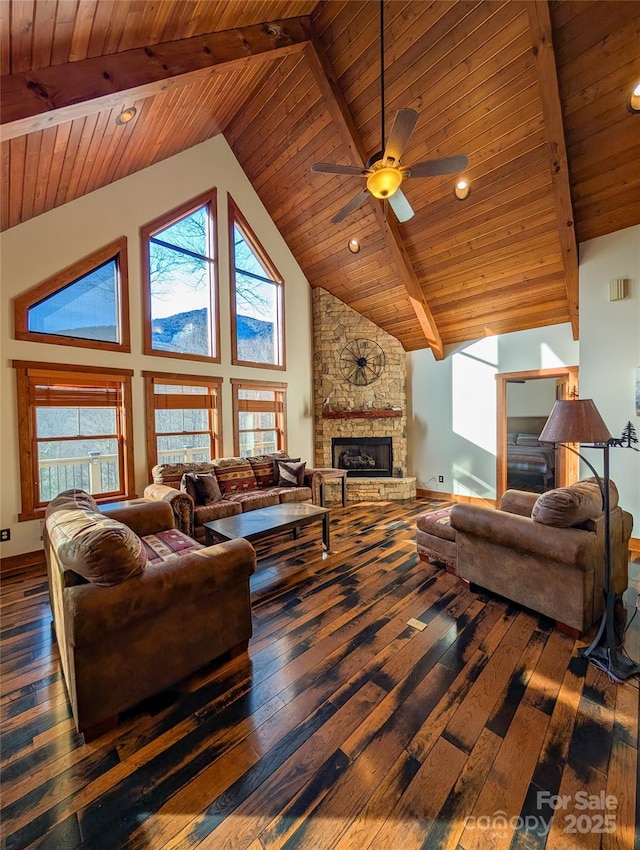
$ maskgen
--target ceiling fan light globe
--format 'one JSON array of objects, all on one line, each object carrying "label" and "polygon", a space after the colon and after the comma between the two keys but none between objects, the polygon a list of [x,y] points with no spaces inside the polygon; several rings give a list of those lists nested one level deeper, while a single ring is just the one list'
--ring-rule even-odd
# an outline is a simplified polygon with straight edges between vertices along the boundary
[{"label": "ceiling fan light globe", "polygon": [[367,189],[375,198],[384,199],[391,197],[397,191],[401,184],[403,179],[402,174],[397,168],[389,167],[373,170],[367,179]]}]

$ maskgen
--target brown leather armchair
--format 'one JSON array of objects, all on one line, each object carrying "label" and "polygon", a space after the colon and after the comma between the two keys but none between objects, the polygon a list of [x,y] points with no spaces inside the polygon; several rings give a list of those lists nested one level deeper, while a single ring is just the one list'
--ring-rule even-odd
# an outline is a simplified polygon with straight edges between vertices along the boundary
[{"label": "brown leather armchair", "polygon": [[[456,504],[451,511],[451,525],[456,531],[457,573],[464,580],[496,593],[555,620],[560,627],[574,634],[586,631],[603,612],[604,564],[604,514],[596,508],[594,516],[575,525],[564,527],[534,521],[531,515],[539,495],[508,489],[503,496],[498,510],[470,504]],[[612,590],[621,595],[628,586],[628,545],[633,523],[632,516],[617,505],[617,489],[612,485],[611,522]],[[575,488],[592,489],[592,503],[598,504],[600,500],[598,485],[594,482],[578,482]]]},{"label": "brown leather armchair", "polygon": [[119,713],[179,682],[183,678],[227,652],[235,654],[245,651],[252,632],[249,579],[256,565],[255,551],[247,540],[236,540],[206,548],[187,538],[173,556],[165,543],[164,552],[144,566],[141,552],[151,536],[171,535],[176,526],[169,503],[141,501],[99,511],[92,497],[80,490],[68,490],[56,497],[48,506],[44,537],[52,614],[63,670],[76,727],[89,740],[116,723]]}]

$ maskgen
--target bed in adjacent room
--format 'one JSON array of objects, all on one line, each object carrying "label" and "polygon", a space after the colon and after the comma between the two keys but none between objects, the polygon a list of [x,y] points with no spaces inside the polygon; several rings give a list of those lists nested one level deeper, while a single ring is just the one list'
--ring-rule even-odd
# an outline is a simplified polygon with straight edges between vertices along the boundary
[{"label": "bed in adjacent room", "polygon": [[556,472],[556,448],[538,440],[548,416],[520,416],[518,417],[507,417],[507,486],[510,488],[531,490],[535,492],[543,492],[555,486]]}]

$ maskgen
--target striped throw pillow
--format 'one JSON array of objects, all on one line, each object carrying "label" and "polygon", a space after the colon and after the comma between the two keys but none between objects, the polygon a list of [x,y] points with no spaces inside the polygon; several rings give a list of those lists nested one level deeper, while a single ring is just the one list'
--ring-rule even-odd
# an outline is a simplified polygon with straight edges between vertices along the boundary
[{"label": "striped throw pillow", "polygon": [[279,478],[278,483],[278,487],[292,487],[303,486],[304,482],[304,477],[306,462],[295,462],[290,460],[284,461],[280,460],[278,463]]}]

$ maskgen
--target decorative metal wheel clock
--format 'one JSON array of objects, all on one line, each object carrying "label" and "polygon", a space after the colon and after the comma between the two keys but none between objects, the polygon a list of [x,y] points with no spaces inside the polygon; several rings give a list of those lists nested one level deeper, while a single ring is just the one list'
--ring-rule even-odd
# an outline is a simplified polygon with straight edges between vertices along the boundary
[{"label": "decorative metal wheel clock", "polygon": [[385,355],[379,344],[372,340],[366,339],[354,339],[347,343],[341,353],[339,366],[344,377],[351,383],[358,386],[364,386],[372,383],[382,376],[385,365]]}]

